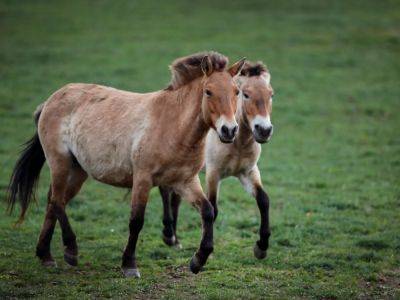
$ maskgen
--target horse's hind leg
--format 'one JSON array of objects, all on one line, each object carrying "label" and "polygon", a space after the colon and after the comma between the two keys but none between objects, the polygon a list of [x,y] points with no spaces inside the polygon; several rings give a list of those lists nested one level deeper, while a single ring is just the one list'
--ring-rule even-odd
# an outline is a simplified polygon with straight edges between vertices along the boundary
[{"label": "horse's hind leg", "polygon": [[78,165],[74,165],[70,172],[68,179],[67,187],[65,196],[64,201],[66,206],[67,205],[71,199],[75,197],[77,195],[88,176],[86,172]]},{"label": "horse's hind leg", "polygon": [[76,242],[76,238],[74,233],[69,223],[68,218],[65,211],[65,208],[68,203],[80,190],[84,182],[88,177],[86,172],[79,166],[74,166],[70,171],[68,179],[67,188],[65,192],[64,200],[59,220],[61,226],[63,242],[65,247],[64,252],[64,260],[69,264],[73,266],[77,265],[78,250]]},{"label": "horse's hind leg", "polygon": [[163,217],[162,221],[164,226],[162,233],[162,237],[164,242],[169,246],[173,246],[175,242],[175,239],[173,231],[172,222],[171,210],[170,199],[171,189],[169,188],[160,186],[159,189],[162,198],[163,206]]},{"label": "horse's hind leg", "polygon": [[174,192],[172,192],[171,198],[170,203],[171,201],[172,219],[173,219],[172,224],[175,237],[175,247],[176,247],[181,250],[182,246],[178,239],[176,231],[177,225],[177,220],[179,212],[179,208],[181,201],[181,196]]},{"label": "horse's hind leg", "polygon": [[45,219],[39,239],[36,254],[41,260],[43,265],[48,266],[56,265],[50,253],[50,244],[57,218],[60,221],[65,249],[64,259],[71,265],[77,265],[77,251],[76,238],[69,224],[69,222],[65,212],[65,207],[68,203],[79,191],[83,183],[86,179],[87,175],[85,171],[68,157],[65,158],[56,162],[63,162],[62,164],[58,164],[53,170],[51,167],[52,175],[52,184],[51,184],[48,196],[48,204]]},{"label": "horse's hind leg", "polygon": [[39,238],[38,243],[36,249],[36,254],[41,261],[42,265],[47,266],[57,266],[52,256],[50,251],[50,247],[51,241],[56,223],[56,218],[50,204],[51,192],[51,186],[48,193],[48,201],[45,218]]},{"label": "horse's hind leg", "polygon": [[[51,174],[51,182],[49,194],[49,201],[47,206],[47,210],[41,234],[40,235],[36,253],[41,260],[43,265],[55,265],[54,261],[51,256],[50,251],[50,244],[56,221],[59,220],[61,225],[60,218],[65,205],[64,204],[64,198],[67,187],[68,177],[71,166],[71,161],[66,157],[59,155],[55,155],[49,162]],[[64,237],[64,230],[63,235]]]},{"label": "horse's hind leg", "polygon": [[177,239],[176,234],[176,227],[178,211],[179,207],[180,197],[176,194],[169,188],[165,187],[159,187],[159,188],[163,203],[163,224],[164,226],[162,234],[163,234],[163,241],[169,246],[176,246],[177,248],[181,248],[181,246]]}]

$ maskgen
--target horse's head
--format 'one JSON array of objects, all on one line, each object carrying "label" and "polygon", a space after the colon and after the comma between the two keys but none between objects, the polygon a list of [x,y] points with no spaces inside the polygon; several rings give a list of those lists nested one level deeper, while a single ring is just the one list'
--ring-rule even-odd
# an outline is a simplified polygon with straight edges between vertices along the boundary
[{"label": "horse's head", "polygon": [[245,121],[251,129],[255,140],[259,143],[264,143],[270,140],[273,133],[273,126],[271,121],[273,90],[270,81],[271,75],[262,63],[250,64],[252,63],[246,63],[237,79],[238,85],[240,89],[240,95],[241,107]]},{"label": "horse's head", "polygon": [[217,132],[222,143],[232,143],[238,130],[238,125],[235,118],[235,115],[237,107],[237,99],[239,91],[233,79],[240,71],[244,63],[244,59],[237,62],[226,70],[214,70],[213,63],[207,55],[202,60],[201,67],[204,74],[203,85],[203,90],[202,109],[205,120],[207,120],[211,127],[217,131]]}]

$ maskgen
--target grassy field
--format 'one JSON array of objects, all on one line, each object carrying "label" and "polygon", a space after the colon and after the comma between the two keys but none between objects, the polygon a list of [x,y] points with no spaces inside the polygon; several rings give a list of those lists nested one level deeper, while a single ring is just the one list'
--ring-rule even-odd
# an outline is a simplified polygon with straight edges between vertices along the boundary
[{"label": "grassy field", "polygon": [[44,215],[49,176],[47,166],[42,172],[37,205],[32,205],[24,225],[13,229],[19,211],[10,216],[6,214],[4,200],[0,204],[0,298],[28,297],[45,298],[100,298],[104,297],[185,299],[192,298],[308,298],[331,299],[366,298],[400,298],[400,292],[400,54],[400,3],[396,1],[203,1],[154,1],[10,1],[0,0],[0,198],[4,199],[9,178],[21,144],[34,133],[32,111],[55,90],[68,82],[91,82],[142,92],[163,88],[169,81],[168,65],[174,58],[203,50],[217,50],[229,56],[233,61],[243,56],[267,63],[271,72],[275,96],[273,119],[275,134],[271,142],[264,146],[259,164],[271,201],[272,236],[268,259],[260,262],[253,257],[252,248],[257,238],[259,218],[256,202],[244,192],[236,180],[229,179],[222,183],[219,217],[215,225],[215,250],[202,274],[194,275],[188,271],[188,262],[200,240],[200,216],[187,202],[182,205],[179,229],[183,249],[179,251],[167,247],[162,243],[161,201],[157,189],[152,191],[145,222],[138,244],[138,261],[142,279],[123,279],[119,269],[122,252],[128,236],[129,202],[123,197],[127,192],[89,180],[68,210],[80,249],[80,265],[71,269],[63,262],[60,229],[56,230],[52,245],[53,253],[59,265],[58,269],[43,269],[34,256],[36,242]]}]

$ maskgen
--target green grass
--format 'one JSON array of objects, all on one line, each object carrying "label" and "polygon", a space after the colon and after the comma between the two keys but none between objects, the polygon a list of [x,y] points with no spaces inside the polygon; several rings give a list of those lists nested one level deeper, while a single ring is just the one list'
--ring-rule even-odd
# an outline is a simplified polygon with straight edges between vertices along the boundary
[{"label": "green grass", "polygon": [[400,6],[398,1],[213,1],[195,3],[183,1],[141,1],[2,1],[0,6],[0,196],[4,200],[9,177],[21,144],[33,135],[34,127],[31,115],[36,106],[62,85],[71,82],[94,82],[124,89],[144,92],[163,88],[169,80],[168,64],[177,57],[206,49],[217,50],[229,56],[233,61],[243,56],[266,62],[271,72],[275,96],[273,119],[275,134],[270,144],[264,146],[259,165],[271,200],[272,244],[266,260],[257,262],[251,250],[257,238],[259,218],[255,201],[244,192],[236,180],[230,179],[223,182],[220,198],[220,214],[215,226],[215,251],[201,274],[193,275],[188,270],[188,262],[200,240],[200,216],[188,203],[183,203],[179,223],[179,232],[184,248],[180,251],[168,248],[161,240],[161,200],[156,188],[152,192],[145,222],[138,244],[138,261],[142,279],[124,279],[118,269],[128,234],[129,202],[123,198],[126,191],[89,181],[67,210],[77,236],[80,249],[80,266],[70,269],[63,263],[60,230],[56,230],[51,248],[60,268],[42,269],[34,255],[36,242],[44,215],[49,176],[47,167],[42,171],[38,205],[32,205],[24,225],[13,229],[18,211],[8,217],[3,200],[0,207],[0,297],[77,298],[121,297],[126,298],[246,298],[318,298],[322,299],[375,298],[399,298],[400,267],[400,98]]}]

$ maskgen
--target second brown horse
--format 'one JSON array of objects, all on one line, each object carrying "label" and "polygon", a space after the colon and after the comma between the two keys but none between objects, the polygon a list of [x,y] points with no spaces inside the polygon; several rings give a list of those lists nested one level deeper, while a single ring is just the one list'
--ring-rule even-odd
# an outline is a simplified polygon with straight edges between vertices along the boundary
[{"label": "second brown horse", "polygon": [[[259,259],[266,258],[270,234],[269,217],[269,198],[262,184],[260,173],[257,163],[261,153],[260,143],[268,142],[272,138],[273,128],[271,121],[273,90],[270,82],[271,76],[265,65],[260,62],[256,63],[245,62],[240,75],[236,76],[235,80],[241,92],[239,98],[236,118],[239,123],[239,134],[232,144],[224,144],[219,141],[218,135],[211,131],[207,134],[206,143],[206,178],[208,199],[214,207],[214,217],[217,218],[218,210],[217,200],[220,182],[225,178],[232,176],[238,178],[247,192],[255,198],[260,212],[261,219],[259,233],[259,238],[254,247],[254,255]],[[163,224],[164,222],[163,239],[167,245],[181,247],[176,235],[176,229],[180,200],[179,194],[171,193],[169,188],[160,187],[164,209]]]}]

